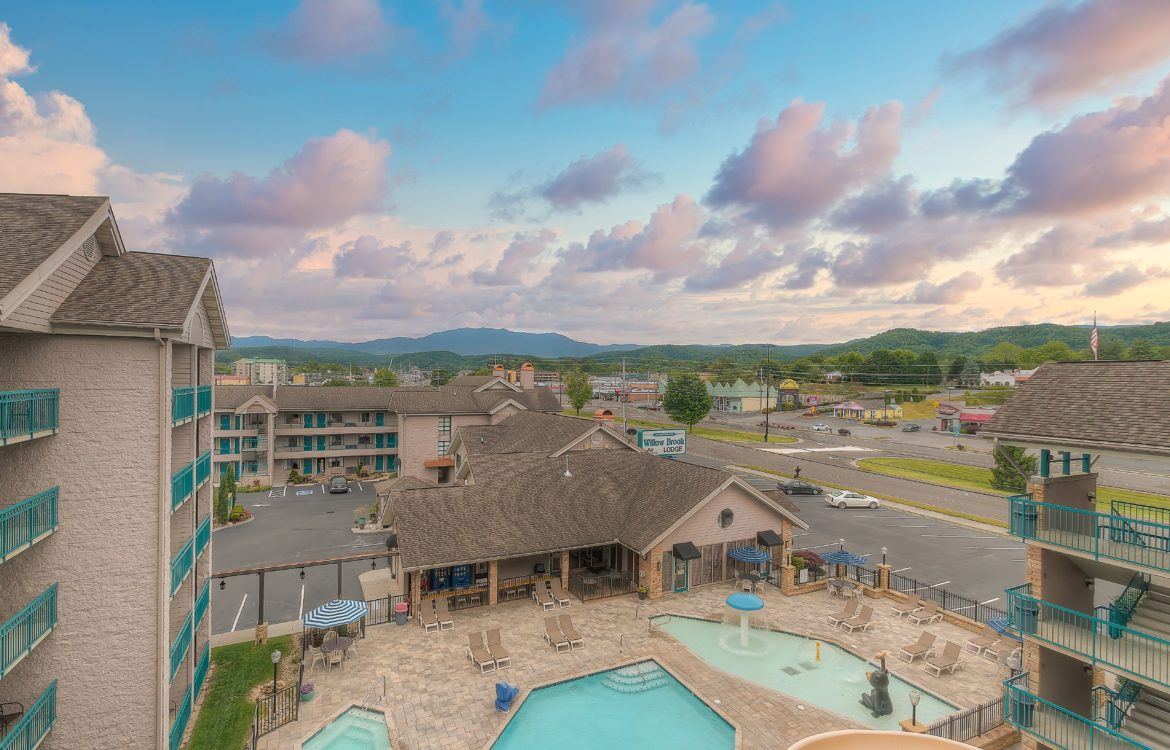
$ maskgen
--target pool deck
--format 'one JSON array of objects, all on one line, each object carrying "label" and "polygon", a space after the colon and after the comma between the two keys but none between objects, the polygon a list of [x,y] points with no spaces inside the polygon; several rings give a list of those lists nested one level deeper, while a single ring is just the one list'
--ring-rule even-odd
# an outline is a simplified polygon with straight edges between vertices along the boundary
[{"label": "pool deck", "polygon": [[[455,630],[426,633],[418,625],[372,627],[357,647],[359,654],[331,672],[320,666],[305,675],[317,685],[315,700],[300,705],[300,719],[260,739],[258,750],[290,749],[349,703],[361,700],[380,675],[386,675],[388,714],[394,748],[401,750],[482,748],[495,737],[509,716],[494,712],[494,683],[504,681],[527,688],[617,666],[633,659],[654,658],[708,703],[714,705],[737,729],[737,748],[782,748],[813,733],[860,726],[846,718],[807,705],[800,709],[795,700],[707,665],[667,634],[651,629],[646,618],[653,608],[665,613],[720,619],[731,586],[721,584],[672,595],[643,605],[641,618],[635,620],[636,594],[573,605],[557,613],[568,613],[585,640],[585,648],[557,654],[543,639],[543,611],[531,601],[518,601],[454,612]],[[964,670],[937,678],[925,673],[920,659],[913,667],[895,657],[899,647],[917,640],[922,628],[890,614],[891,599],[864,599],[875,608],[875,623],[867,633],[850,634],[830,626],[825,618],[843,605],[822,591],[787,598],[770,586],[763,593],[766,605],[758,614],[767,626],[833,642],[865,657],[889,649],[888,666],[896,675],[960,707],[969,707],[1001,695],[997,665],[973,654],[963,653]],[[464,656],[469,632],[499,626],[514,667],[483,675]],[[954,625],[941,623],[926,627],[942,640],[948,638],[962,644],[975,634]],[[625,653],[618,652],[622,634],[630,649]]]}]

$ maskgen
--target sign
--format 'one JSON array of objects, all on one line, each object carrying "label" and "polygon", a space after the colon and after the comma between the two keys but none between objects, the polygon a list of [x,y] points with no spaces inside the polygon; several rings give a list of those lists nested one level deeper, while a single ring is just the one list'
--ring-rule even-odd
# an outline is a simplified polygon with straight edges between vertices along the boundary
[{"label": "sign", "polygon": [[638,445],[649,452],[658,455],[680,455],[686,453],[686,433],[684,429],[643,429],[638,431]]}]

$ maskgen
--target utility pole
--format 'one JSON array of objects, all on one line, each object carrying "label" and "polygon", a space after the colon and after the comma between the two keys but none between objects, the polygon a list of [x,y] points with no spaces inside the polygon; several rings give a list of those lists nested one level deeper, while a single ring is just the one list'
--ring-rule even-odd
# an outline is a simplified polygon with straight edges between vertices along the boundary
[{"label": "utility pole", "polygon": [[621,396],[625,399],[622,403],[623,436],[628,428],[627,423],[627,411],[628,395],[626,391],[626,361],[624,357],[622,359],[622,379]]},{"label": "utility pole", "polygon": [[[771,405],[770,392],[770,380],[765,379],[765,401],[764,424],[765,428],[764,439],[765,444],[769,442],[770,412]],[[766,344],[766,354],[765,363],[770,365],[770,356],[771,344]]]}]

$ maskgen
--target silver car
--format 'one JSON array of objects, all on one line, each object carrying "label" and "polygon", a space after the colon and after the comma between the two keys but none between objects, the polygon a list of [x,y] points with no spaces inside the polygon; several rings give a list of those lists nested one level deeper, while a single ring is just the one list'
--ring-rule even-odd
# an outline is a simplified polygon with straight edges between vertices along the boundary
[{"label": "silver car", "polygon": [[828,424],[822,423],[818,423],[811,426],[811,431],[822,432],[830,432],[831,430]]},{"label": "silver car", "polygon": [[880,505],[880,500],[874,497],[850,491],[842,490],[836,490],[825,495],[825,501],[827,505],[841,509],[862,507],[861,508],[877,509]]}]

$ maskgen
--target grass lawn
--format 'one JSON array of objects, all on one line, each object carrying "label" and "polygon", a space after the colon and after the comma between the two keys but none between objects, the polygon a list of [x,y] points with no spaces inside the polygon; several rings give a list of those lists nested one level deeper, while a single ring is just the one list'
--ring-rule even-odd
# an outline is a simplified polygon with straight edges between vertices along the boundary
[{"label": "grass lawn", "polygon": [[205,688],[206,692],[187,750],[218,750],[242,747],[249,734],[254,714],[254,702],[248,697],[256,686],[272,678],[272,666],[270,655],[275,648],[282,652],[284,661],[297,660],[291,636],[272,637],[266,645],[257,646],[250,642],[213,648],[211,655],[213,667]]},{"label": "grass lawn", "polygon": [[934,399],[928,397],[925,401],[905,402],[901,404],[904,419],[924,419],[931,418],[936,416],[937,410],[933,403]]}]

